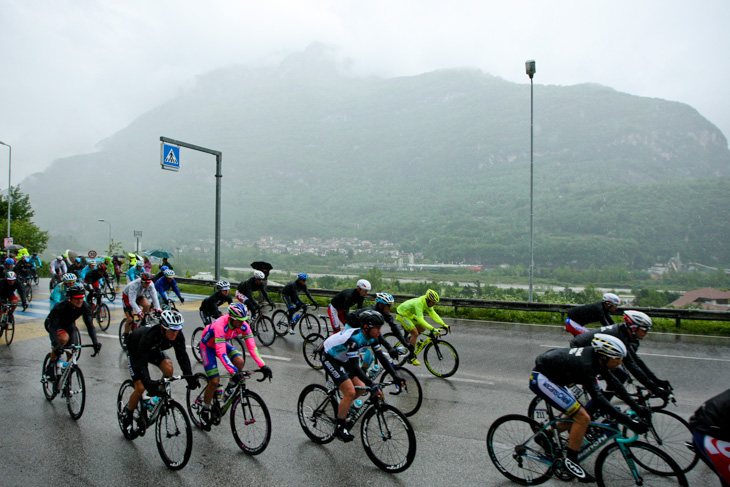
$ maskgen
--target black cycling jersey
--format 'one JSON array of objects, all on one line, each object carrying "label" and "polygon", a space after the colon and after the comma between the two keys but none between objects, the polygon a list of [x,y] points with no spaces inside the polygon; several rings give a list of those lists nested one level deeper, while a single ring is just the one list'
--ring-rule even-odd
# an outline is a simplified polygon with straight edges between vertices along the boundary
[{"label": "black cycling jersey", "polygon": [[224,303],[231,304],[234,300],[228,295],[224,295],[218,291],[216,291],[210,296],[204,299],[201,303],[199,310],[209,316],[217,318],[221,316],[221,314],[218,308]]},{"label": "black cycling jersey", "polygon": [[301,303],[298,293],[303,291],[316,307],[316,303],[310,293],[306,285],[300,285],[297,279],[285,285],[282,289],[281,292],[282,297],[286,297],[290,299],[291,303],[295,305]]},{"label": "black cycling jersey", "polygon": [[660,391],[660,387],[656,383],[661,382],[637,354],[640,343],[638,339],[633,338],[630,331],[624,323],[618,323],[607,327],[604,327],[581,334],[575,337],[570,343],[571,347],[582,347],[589,346],[595,334],[601,333],[616,337],[622,341],[627,348],[627,354],[623,363],[631,374],[643,385],[656,394]]},{"label": "black cycling jersey", "polygon": [[14,270],[19,278],[24,277],[31,275],[32,269],[32,265],[30,262],[26,262],[23,258],[15,265]]},{"label": "black cycling jersey", "polygon": [[691,428],[702,433],[723,441],[730,441],[730,388],[720,394],[709,399],[696,410],[689,421]]},{"label": "black cycling jersey", "polygon": [[174,348],[177,361],[180,365],[183,375],[192,375],[191,364],[187,353],[184,334],[181,330],[174,341],[167,340],[162,325],[158,324],[150,327],[143,326],[131,333],[126,339],[127,351],[131,366],[139,373],[139,378],[142,382],[146,390],[152,394],[159,390],[152,384],[147,365],[156,361],[165,349]]},{"label": "black cycling jersey", "polygon": [[2,279],[0,282],[0,301],[6,301],[12,298],[16,292],[20,298],[23,306],[27,306],[23,287],[18,279],[14,280],[12,286],[7,279]]},{"label": "black cycling jersey", "polygon": [[359,310],[363,307],[364,297],[360,295],[357,288],[352,289],[347,289],[339,292],[333,297],[330,303],[333,307],[339,311],[344,311],[345,320],[347,320],[350,308],[356,305]]},{"label": "black cycling jersey", "polygon": [[600,365],[599,360],[599,355],[591,346],[581,348],[575,348],[553,349],[545,352],[536,358],[534,370],[544,375],[552,382],[558,385],[567,386],[574,384],[580,384],[587,390],[594,402],[603,413],[625,424],[632,424],[631,418],[615,409],[601,391],[598,381],[599,375],[606,381],[610,389],[614,392],[632,408],[638,407],[626,390],[607,368]]},{"label": "black cycling jersey", "polygon": [[94,346],[98,343],[96,332],[93,322],[91,306],[84,300],[80,307],[75,307],[68,301],[63,301],[54,306],[45,321],[45,325],[50,335],[53,348],[59,346],[58,338],[57,334],[59,330],[64,330],[68,333],[70,337],[74,336],[73,332],[77,330],[75,322],[81,316]]},{"label": "black cycling jersey", "polygon": [[106,265],[102,264],[93,269],[88,271],[84,278],[84,282],[89,284],[93,284],[99,281],[103,277],[106,270]]},{"label": "black cycling jersey", "polygon": [[615,323],[614,322],[608,310],[604,307],[602,302],[598,302],[586,305],[573,307],[568,311],[567,316],[570,319],[581,325],[585,325],[598,322],[603,326],[609,326]]},{"label": "black cycling jersey", "polygon": [[264,280],[259,284],[254,276],[244,281],[241,281],[236,290],[248,298],[247,306],[250,302],[255,311],[259,311],[260,307],[253,296],[253,292],[259,291],[261,297],[262,297],[267,301],[270,306],[274,306],[267,292],[267,287],[266,280]]}]

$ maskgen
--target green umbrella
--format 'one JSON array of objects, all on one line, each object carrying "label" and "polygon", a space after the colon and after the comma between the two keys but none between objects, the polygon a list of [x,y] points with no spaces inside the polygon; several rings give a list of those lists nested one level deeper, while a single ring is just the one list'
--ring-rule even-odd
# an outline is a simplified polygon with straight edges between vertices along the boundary
[{"label": "green umbrella", "polygon": [[175,256],[171,253],[163,249],[156,249],[151,251],[145,252],[143,252],[143,254],[149,257],[165,258],[169,259],[174,257]]}]

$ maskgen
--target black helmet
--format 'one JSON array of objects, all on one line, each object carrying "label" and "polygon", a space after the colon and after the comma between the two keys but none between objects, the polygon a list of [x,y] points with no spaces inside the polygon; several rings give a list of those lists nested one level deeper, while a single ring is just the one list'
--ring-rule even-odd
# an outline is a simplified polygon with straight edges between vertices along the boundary
[{"label": "black helmet", "polygon": [[85,293],[84,288],[78,285],[74,285],[70,287],[66,290],[66,294],[67,298],[81,297],[85,297]]},{"label": "black helmet", "polygon": [[142,282],[150,282],[153,280],[153,276],[148,272],[144,272],[140,274],[140,278]]},{"label": "black helmet", "polygon": [[369,327],[373,327],[380,328],[384,324],[384,320],[383,316],[379,312],[372,310],[365,310],[360,315],[360,320],[362,325],[368,325]]}]

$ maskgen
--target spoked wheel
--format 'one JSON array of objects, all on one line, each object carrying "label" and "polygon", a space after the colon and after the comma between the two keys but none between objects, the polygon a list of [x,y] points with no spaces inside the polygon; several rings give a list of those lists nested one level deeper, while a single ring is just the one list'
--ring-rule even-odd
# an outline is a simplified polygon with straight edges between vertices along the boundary
[{"label": "spoked wheel", "polygon": [[325,444],[331,442],[334,438],[337,414],[337,405],[333,397],[329,396],[327,388],[319,384],[310,384],[304,388],[299,397],[297,407],[298,416],[300,424],[306,435],[313,441],[320,444]]},{"label": "spoked wheel", "polygon": [[[625,457],[616,443],[610,444],[599,453],[595,466],[596,480],[599,487],[617,487],[641,485],[648,486],[688,486],[686,477],[677,464],[667,453],[652,445],[638,441],[626,445],[629,450],[629,458]],[[634,477],[634,469],[638,477]]]},{"label": "spoked wheel", "polygon": [[184,468],[188,462],[192,451],[192,427],[183,407],[175,401],[169,400],[165,410],[161,412],[156,424],[155,433],[158,451],[165,465],[172,470],[178,470]]},{"label": "spoked wheel", "polygon": [[[688,448],[687,443],[692,444],[692,432],[688,423],[683,419],[677,415],[669,411],[663,410],[657,410],[652,412],[651,421],[651,427],[645,438],[646,442],[657,447],[670,455],[671,458],[675,460],[684,473],[690,471],[697,463],[699,459],[697,452]],[[622,428],[624,436],[628,435],[625,427]],[[666,474],[672,473],[667,470]],[[651,468],[649,465],[645,468]]]},{"label": "spoked wheel", "polygon": [[105,284],[103,293],[106,298],[112,303],[115,299],[116,295],[116,291],[112,283],[107,281]]},{"label": "spoked wheel", "polygon": [[109,327],[111,317],[111,313],[109,308],[107,304],[101,303],[96,319],[101,330],[106,331]]},{"label": "spoked wheel", "polygon": [[432,342],[427,345],[424,351],[424,363],[429,371],[435,376],[443,378],[447,378],[453,375],[457,370],[459,366],[459,358],[458,354],[452,345],[445,341],[439,339],[438,344]]},{"label": "spoked wheel", "polygon": [[9,346],[12,342],[14,337],[15,326],[14,315],[8,313],[6,316],[6,322],[2,324],[3,329],[0,329],[0,335],[2,335],[4,330],[5,345]]},{"label": "spoked wheel", "polygon": [[195,376],[201,386],[193,390],[187,389],[186,399],[187,409],[190,419],[197,428],[202,428],[202,423],[200,419],[200,415],[204,402],[204,393],[209,381],[208,377],[202,373],[197,373]]},{"label": "spoked wheel", "polygon": [[141,401],[135,409],[133,413],[133,419],[132,424],[129,430],[125,430],[122,423],[122,415],[129,401],[130,396],[134,391],[134,384],[130,378],[122,383],[118,393],[116,405],[117,417],[119,426],[126,439],[133,440],[139,435],[138,422],[140,417],[141,407]]},{"label": "spoked wheel", "polygon": [[394,473],[401,472],[409,468],[415,458],[416,450],[416,438],[412,427],[403,413],[391,405],[383,404],[378,407],[372,407],[365,413],[361,427],[361,437],[364,449],[371,460],[377,467],[384,471]]},{"label": "spoked wheel", "polygon": [[390,345],[399,352],[399,355],[395,362],[400,366],[404,365],[407,359],[408,355],[408,350],[393,333],[387,333],[383,335],[383,337],[389,345]]},{"label": "spoked wheel", "polygon": [[197,327],[191,336],[191,344],[192,352],[195,358],[198,362],[202,363],[202,359],[200,351],[200,343],[204,327]]},{"label": "spoked wheel", "polygon": [[303,353],[305,360],[309,366],[316,370],[321,370],[323,367],[319,352],[317,351],[324,341],[324,337],[318,333],[312,333],[306,337],[303,343]]},{"label": "spoked wheel", "polygon": [[[394,406],[406,416],[409,417],[415,414],[420,408],[422,404],[423,396],[421,385],[415,375],[407,369],[396,366],[396,373],[406,381],[406,387],[402,388],[395,385],[391,385],[383,391],[384,396],[387,403]],[[381,375],[380,382],[388,382],[394,379],[387,371]]]},{"label": "spoked wheel", "polygon": [[302,338],[304,338],[310,334],[315,333],[322,333],[321,329],[321,325],[319,319],[311,313],[306,313],[300,317],[298,324],[299,328],[299,332]]},{"label": "spoked wheel", "polygon": [[31,303],[33,296],[32,286],[30,282],[26,282],[24,286],[24,290],[26,298],[26,302],[29,304]]},{"label": "spoked wheel", "polygon": [[507,415],[499,418],[490,426],[486,440],[489,457],[499,472],[512,481],[525,485],[535,485],[543,483],[551,477],[552,465],[552,451],[547,452],[535,442],[533,436],[541,427],[537,422],[525,416],[519,415]]},{"label": "spoked wheel", "polygon": [[231,427],[233,436],[238,446],[246,453],[250,455],[257,455],[265,450],[271,437],[271,421],[268,409],[262,398],[254,392],[248,390],[236,398],[231,408]]},{"label": "spoked wheel", "polygon": [[126,351],[126,346],[124,342],[124,337],[125,327],[127,319],[123,318],[120,323],[119,326],[119,342],[122,349]]},{"label": "spoked wheel", "polygon": [[274,329],[277,336],[284,337],[288,332],[289,322],[286,310],[278,310],[273,313],[272,318],[271,318],[274,325]]},{"label": "spoked wheel", "polygon": [[67,406],[68,411],[72,419],[77,420],[82,416],[84,410],[86,394],[85,387],[85,382],[83,374],[80,368],[74,365],[70,371],[64,388],[64,394],[66,398]]},{"label": "spoked wheel", "polygon": [[255,323],[255,328],[254,332],[262,346],[271,346],[274,342],[277,336],[275,331],[273,322],[271,318],[267,316],[261,315]]},{"label": "spoked wheel", "polygon": [[[46,371],[48,367],[51,362],[51,356],[49,352],[45,358],[43,363],[41,377],[41,382],[43,387],[43,391],[45,396],[47,400],[51,401],[57,396],[57,392],[54,386],[56,381],[52,379],[46,375]],[[55,367],[55,364],[52,365]]]}]

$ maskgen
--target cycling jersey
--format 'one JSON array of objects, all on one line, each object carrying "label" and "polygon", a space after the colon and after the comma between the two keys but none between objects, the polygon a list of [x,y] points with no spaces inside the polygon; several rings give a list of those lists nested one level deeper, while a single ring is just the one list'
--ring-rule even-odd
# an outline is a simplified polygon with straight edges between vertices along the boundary
[{"label": "cycling jersey", "polygon": [[153,326],[143,326],[130,333],[126,340],[128,361],[130,368],[130,372],[134,380],[141,380],[145,388],[152,394],[159,389],[152,383],[147,366],[150,362],[158,366],[163,358],[167,358],[163,351],[174,347],[176,358],[184,375],[192,375],[191,364],[186,349],[185,337],[182,331],[178,332],[175,341],[168,340],[161,325],[157,324]]},{"label": "cycling jersey", "polygon": [[162,298],[164,302],[167,302],[166,294],[168,290],[172,289],[175,294],[182,300],[180,292],[175,279],[174,278],[169,280],[165,277],[160,279],[153,284],[159,294]]},{"label": "cycling jersey", "polygon": [[244,303],[254,311],[259,312],[260,307],[253,296],[253,292],[258,291],[263,298],[267,301],[270,306],[274,306],[267,292],[267,287],[265,279],[259,284],[254,276],[250,278],[240,282],[237,288],[236,295],[237,299]]},{"label": "cycling jersey", "polygon": [[51,343],[54,348],[59,346],[58,336],[58,332],[62,330],[68,333],[69,337],[73,338],[77,329],[75,322],[81,316],[87,329],[89,335],[94,345],[98,344],[95,328],[93,323],[91,306],[85,300],[80,307],[76,307],[68,301],[63,301],[53,307],[45,321],[45,326],[50,336]]},{"label": "cycling jersey", "polygon": [[123,292],[123,296],[124,304],[130,307],[135,315],[142,311],[136,301],[140,298],[144,298],[151,299],[154,309],[157,310],[161,309],[156,290],[151,283],[146,289],[142,284],[141,279],[136,279],[124,287]]},{"label": "cycling jersey", "polygon": [[286,301],[287,297],[289,301],[287,304],[294,305],[298,305],[302,303],[299,297],[299,292],[304,292],[313,304],[316,306],[316,303],[310,293],[305,283],[303,286],[299,284],[298,280],[294,280],[283,287],[281,291],[281,295]]},{"label": "cycling jersey", "polygon": [[708,400],[697,409],[690,419],[689,423],[693,433],[693,443],[703,461],[714,470],[721,480],[723,487],[730,486],[730,413],[730,388]]},{"label": "cycling jersey", "polygon": [[133,266],[128,270],[126,274],[128,284],[139,278],[140,275],[144,272],[144,268],[140,267]]},{"label": "cycling jersey", "polygon": [[103,278],[106,271],[106,266],[103,264],[99,264],[96,268],[92,269],[87,267],[89,270],[84,273],[83,279],[85,283],[92,285],[94,289],[99,289],[99,280]]},{"label": "cycling jersey", "polygon": [[53,260],[50,265],[50,271],[52,275],[62,275],[66,273],[67,273],[67,267],[65,261],[63,261]]},{"label": "cycling jersey", "polygon": [[352,306],[356,305],[358,309],[361,309],[363,305],[364,297],[360,295],[359,291],[356,287],[355,289],[347,289],[338,293],[333,297],[329,306],[328,307],[328,314],[334,330],[338,331],[343,324],[347,323],[348,319],[349,311]]},{"label": "cycling jersey", "polygon": [[234,300],[228,295],[224,295],[217,291],[210,296],[204,299],[201,303],[199,310],[208,316],[216,318],[220,317],[221,313],[217,308],[226,302],[229,306]]},{"label": "cycling jersey", "polygon": [[29,261],[24,260],[26,259],[22,259],[16,264],[14,269],[18,277],[26,277],[30,275],[32,270],[32,266]]},{"label": "cycling jersey", "polygon": [[434,321],[442,326],[447,326],[436,312],[433,307],[429,307],[425,296],[418,297],[410,299],[402,303],[396,308],[397,318],[408,332],[415,328],[415,325],[420,325],[429,330],[434,330],[434,327],[425,321],[423,317],[425,310]]},{"label": "cycling jersey", "polygon": [[603,301],[591,304],[573,307],[568,311],[566,319],[566,330],[570,332],[574,335],[578,335],[587,331],[586,325],[598,322],[602,326],[609,326],[615,324],[608,311],[603,305]]},{"label": "cycling jersey", "polygon": [[[212,323],[204,328],[201,338],[200,345],[201,356],[209,357],[210,351],[214,350],[216,356],[220,359],[224,366],[231,375],[238,371],[228,356],[229,347],[234,350],[236,350],[225,342],[239,335],[244,339],[249,353],[259,367],[263,367],[265,363],[259,354],[254,339],[253,333],[247,321],[244,321],[241,328],[237,329],[229,325],[229,321],[230,315],[223,315]],[[215,359],[213,358],[212,363],[204,359],[204,367],[209,378],[217,377],[217,371]]]},{"label": "cycling jersey", "polygon": [[2,279],[0,282],[0,301],[12,301],[16,299],[15,296],[16,291],[21,300],[23,307],[27,307],[26,299],[23,287],[20,283],[18,279],[14,280],[12,286],[7,279]]},{"label": "cycling jersey", "polygon": [[68,288],[64,283],[58,283],[54,288],[50,295],[51,307],[52,308],[57,304],[66,301],[67,297],[66,296],[66,292]]},{"label": "cycling jersey", "polygon": [[377,304],[356,310],[349,314],[347,322],[347,326],[354,328],[361,328],[360,316],[366,311],[376,311],[382,315],[385,322],[389,325],[392,332],[401,343],[407,343],[402,334],[399,327],[395,324],[392,314],[383,312],[383,310],[378,308],[378,304]]}]

